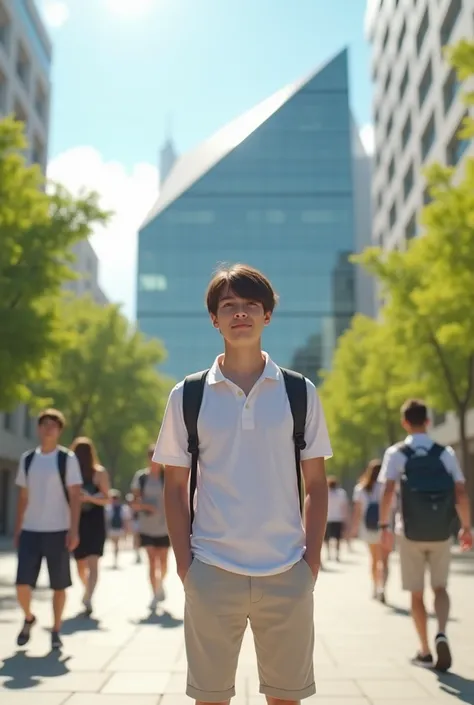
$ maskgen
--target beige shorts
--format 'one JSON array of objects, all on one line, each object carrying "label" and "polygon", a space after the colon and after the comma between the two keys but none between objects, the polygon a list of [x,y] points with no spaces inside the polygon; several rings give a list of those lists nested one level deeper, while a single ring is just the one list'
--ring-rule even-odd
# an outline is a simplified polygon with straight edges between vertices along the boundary
[{"label": "beige shorts", "polygon": [[403,589],[412,592],[422,592],[424,588],[424,579],[426,567],[429,567],[431,579],[431,587],[434,589],[447,587],[451,555],[451,539],[440,542],[420,542],[408,540],[405,536],[399,536],[399,550]]},{"label": "beige shorts", "polygon": [[238,659],[244,633],[249,622],[253,632],[258,665],[261,693],[279,699],[298,700],[312,696],[315,692],[313,665],[314,637],[313,602],[314,579],[308,564],[303,559],[284,573],[262,577],[251,577],[235,574],[203,563],[195,559],[184,581],[185,595],[185,637],[188,666],[187,695],[199,701],[218,702],[227,700],[235,696],[235,678]]}]

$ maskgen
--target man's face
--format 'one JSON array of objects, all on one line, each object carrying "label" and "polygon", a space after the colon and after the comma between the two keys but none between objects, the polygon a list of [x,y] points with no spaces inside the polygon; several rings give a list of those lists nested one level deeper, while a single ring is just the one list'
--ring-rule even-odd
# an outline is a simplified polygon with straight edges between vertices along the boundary
[{"label": "man's face", "polygon": [[62,430],[62,429],[59,423],[53,419],[47,418],[43,418],[38,427],[38,433],[41,444],[46,442],[51,443],[57,443],[59,440]]},{"label": "man's face", "polygon": [[225,340],[235,346],[246,346],[260,340],[263,329],[270,321],[272,313],[264,312],[263,306],[260,302],[244,299],[237,296],[229,288],[220,299],[216,316],[211,314],[211,318],[215,327],[219,329]]}]

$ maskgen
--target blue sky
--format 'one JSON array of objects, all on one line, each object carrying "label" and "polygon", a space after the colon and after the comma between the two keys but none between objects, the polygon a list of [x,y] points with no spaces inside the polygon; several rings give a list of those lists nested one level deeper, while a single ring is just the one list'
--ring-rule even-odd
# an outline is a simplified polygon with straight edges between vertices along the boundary
[{"label": "blue sky", "polygon": [[[371,94],[368,47],[362,31],[366,0],[201,0],[36,0],[46,20],[54,47],[53,92],[50,148],[51,174],[74,189],[84,185],[101,191],[108,206],[117,208],[117,216],[110,230],[120,230],[119,235],[98,232],[93,241],[101,261],[103,283],[110,297],[125,301],[128,314],[133,310],[133,266],[137,227],[156,195],[157,153],[170,124],[176,148],[183,152],[213,133],[218,128],[286,84],[304,76],[347,45],[350,51],[351,73],[351,103],[360,126],[371,124]],[[124,213],[127,188],[136,203]],[[117,264],[117,249],[124,259]]]}]

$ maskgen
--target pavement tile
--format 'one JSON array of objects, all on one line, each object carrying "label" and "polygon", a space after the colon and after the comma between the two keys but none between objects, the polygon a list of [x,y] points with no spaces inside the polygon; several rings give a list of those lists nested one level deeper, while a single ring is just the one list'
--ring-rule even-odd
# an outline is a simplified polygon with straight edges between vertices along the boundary
[{"label": "pavement tile", "polygon": [[401,703],[405,699],[414,699],[419,698],[424,699],[428,699],[433,696],[424,688],[414,680],[367,680],[361,679],[356,682],[364,695],[373,700],[377,698],[395,701]]},{"label": "pavement tile", "polygon": [[167,686],[170,679],[170,673],[166,672],[162,673],[158,672],[151,673],[147,672],[114,673],[109,679],[101,692],[109,694],[142,694],[157,695],[164,694],[167,690]]},{"label": "pavement tile", "polygon": [[[17,678],[18,685],[16,687],[26,689],[33,688],[35,692],[78,692],[89,693],[98,692],[109,678],[111,674],[99,672],[69,672],[64,674],[53,677],[45,677],[28,684],[26,680],[22,680],[22,675]],[[10,677],[0,675],[0,684],[7,688],[12,688],[13,683]]]},{"label": "pavement tile", "polygon": [[24,691],[12,691],[5,689],[0,692],[0,705],[62,705],[70,698],[71,694],[66,692],[58,693],[39,693],[34,690]]},{"label": "pavement tile", "polygon": [[[106,694],[102,693],[98,694],[87,694],[87,695],[78,693],[73,695],[67,702],[67,705],[130,705],[130,694]],[[159,705],[161,695],[134,695],[133,700],[133,705]]]}]

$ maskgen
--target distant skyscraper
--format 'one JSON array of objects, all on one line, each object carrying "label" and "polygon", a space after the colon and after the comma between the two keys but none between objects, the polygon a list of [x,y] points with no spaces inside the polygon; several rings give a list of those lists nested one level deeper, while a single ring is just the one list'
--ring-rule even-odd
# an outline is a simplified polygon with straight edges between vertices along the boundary
[{"label": "distant skyscraper", "polygon": [[[163,340],[169,355],[163,369],[176,378],[209,365],[223,344],[208,322],[203,300],[205,286],[218,263],[242,261],[262,269],[271,279],[281,298],[271,326],[265,332],[264,344],[280,364],[298,368],[317,382],[318,368],[331,360],[337,335],[347,326],[357,306],[354,269],[347,258],[357,247],[355,204],[356,158],[360,147],[350,111],[348,90],[348,57],[346,49],[307,78],[286,87],[235,120],[177,162],[162,187],[159,198],[139,233],[137,319],[142,332]],[[359,184],[361,197],[366,203],[359,221],[370,239],[369,181]]]},{"label": "distant skyscraper", "polygon": [[160,151],[159,175],[160,183],[160,188],[163,186],[177,160],[177,154],[170,136],[168,137]]},{"label": "distant skyscraper", "polygon": [[474,34],[474,0],[412,0],[396,1],[368,0],[366,17],[366,32],[372,45],[372,74],[374,85],[374,103],[373,107],[376,151],[375,156],[373,186],[374,219],[373,226],[373,242],[388,250],[402,247],[419,232],[419,215],[428,198],[422,169],[431,162],[436,161],[454,166],[461,165],[465,156],[474,154],[474,143],[457,138],[457,133],[466,109],[459,96],[456,74],[443,58],[443,46],[454,44],[464,37],[472,38]]}]

